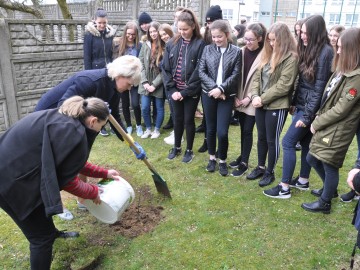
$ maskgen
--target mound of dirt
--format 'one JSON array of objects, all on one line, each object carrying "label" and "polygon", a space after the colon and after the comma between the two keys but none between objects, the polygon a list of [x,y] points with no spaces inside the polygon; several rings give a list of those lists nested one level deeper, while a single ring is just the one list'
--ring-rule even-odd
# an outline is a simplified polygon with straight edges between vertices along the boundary
[{"label": "mound of dirt", "polygon": [[164,208],[161,206],[154,206],[154,198],[149,186],[141,186],[135,190],[135,200],[125,212],[121,216],[120,220],[110,226],[117,232],[124,236],[129,238],[133,238],[138,236],[149,232],[153,230],[164,217],[161,212]]}]

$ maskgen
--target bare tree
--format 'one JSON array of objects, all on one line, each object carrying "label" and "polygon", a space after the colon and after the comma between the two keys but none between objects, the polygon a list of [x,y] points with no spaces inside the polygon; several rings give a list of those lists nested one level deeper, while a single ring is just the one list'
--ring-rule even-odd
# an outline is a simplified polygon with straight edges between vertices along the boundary
[{"label": "bare tree", "polygon": [[[44,19],[44,15],[42,10],[41,9],[41,0],[31,0],[33,6],[27,5],[23,2],[16,2],[12,0],[0,0],[0,7],[1,7],[8,11],[18,11],[31,14],[40,19]],[[66,0],[57,0],[59,6],[62,13],[64,19],[73,19],[72,15],[69,10]]]},{"label": "bare tree", "polygon": [[[35,16],[36,18],[43,19],[44,17],[44,15],[42,11],[39,7],[40,7],[39,1],[37,0],[33,0],[33,6],[30,6],[26,5],[23,3],[5,0],[0,0],[0,7],[4,8],[5,10],[18,11],[31,14]],[[38,3],[35,4],[34,1]]]},{"label": "bare tree", "polygon": [[67,4],[66,1],[67,0],[57,0],[59,6],[62,13],[64,19],[73,19],[72,14],[71,14]]}]

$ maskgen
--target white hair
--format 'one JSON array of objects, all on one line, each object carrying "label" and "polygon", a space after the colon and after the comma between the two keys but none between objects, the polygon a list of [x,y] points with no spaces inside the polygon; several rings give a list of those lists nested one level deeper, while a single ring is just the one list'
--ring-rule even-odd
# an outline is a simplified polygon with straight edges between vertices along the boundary
[{"label": "white hair", "polygon": [[129,55],[125,55],[117,58],[112,62],[108,64],[107,63],[108,76],[113,80],[117,77],[121,76],[122,77],[129,78],[133,81],[133,85],[137,85],[139,84],[141,79],[141,75],[142,65],[140,61],[137,57]]}]

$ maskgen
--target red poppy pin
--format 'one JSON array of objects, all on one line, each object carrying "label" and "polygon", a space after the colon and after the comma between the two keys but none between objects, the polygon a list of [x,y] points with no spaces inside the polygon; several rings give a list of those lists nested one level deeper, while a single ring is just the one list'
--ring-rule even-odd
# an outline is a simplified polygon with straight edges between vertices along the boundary
[{"label": "red poppy pin", "polygon": [[356,97],[357,93],[357,89],[353,88],[351,88],[346,95],[347,100],[349,100],[349,101],[354,99]]}]

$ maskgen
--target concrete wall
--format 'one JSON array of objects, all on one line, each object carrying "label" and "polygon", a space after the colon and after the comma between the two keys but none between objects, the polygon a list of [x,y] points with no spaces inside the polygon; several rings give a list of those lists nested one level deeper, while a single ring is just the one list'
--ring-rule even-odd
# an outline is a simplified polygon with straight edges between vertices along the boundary
[{"label": "concrete wall", "polygon": [[[0,134],[21,118],[32,111],[41,95],[51,88],[78,71],[83,70],[83,38],[88,20],[55,20],[51,19],[45,20],[23,19],[0,19],[0,129]],[[172,22],[176,2],[189,7],[195,11],[199,19],[204,18],[209,5],[209,1],[202,1],[182,0],[178,1],[164,0],[156,0],[152,1],[146,0],[137,1],[124,0],[111,3],[104,1],[104,6],[108,11],[110,24],[117,29],[119,36],[124,25],[128,20],[135,19],[141,11],[147,11],[153,19],[163,22]],[[83,9],[79,9],[84,16],[88,18],[92,16],[83,14],[92,10],[83,5]]]}]

